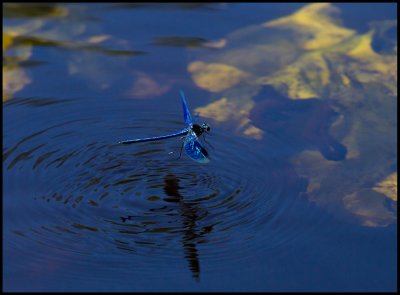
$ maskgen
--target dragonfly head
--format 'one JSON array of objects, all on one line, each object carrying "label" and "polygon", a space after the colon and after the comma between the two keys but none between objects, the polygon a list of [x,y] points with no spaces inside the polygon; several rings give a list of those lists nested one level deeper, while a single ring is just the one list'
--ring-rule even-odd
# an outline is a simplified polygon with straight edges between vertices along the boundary
[{"label": "dragonfly head", "polygon": [[201,129],[204,131],[208,131],[206,132],[210,131],[210,127],[207,123],[203,123],[201,126]]},{"label": "dragonfly head", "polygon": [[200,136],[202,133],[210,131],[210,128],[208,124],[204,123],[202,125],[194,124],[193,123],[192,130],[194,131],[197,136]]}]

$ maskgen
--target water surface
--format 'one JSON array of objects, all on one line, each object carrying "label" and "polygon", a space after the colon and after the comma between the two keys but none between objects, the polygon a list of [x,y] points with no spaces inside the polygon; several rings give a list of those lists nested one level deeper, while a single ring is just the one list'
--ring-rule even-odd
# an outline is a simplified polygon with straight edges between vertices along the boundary
[{"label": "water surface", "polygon": [[[303,4],[4,4],[3,9],[3,280],[5,291],[395,291],[397,284],[397,112],[397,17],[395,4],[342,4],[315,6]],[[180,152],[180,138],[118,146],[119,140],[167,134],[183,128],[183,117],[179,95],[180,88],[185,91],[189,108],[211,126],[211,135],[207,137],[210,163],[201,165]],[[323,22],[337,34],[324,40]],[[293,30],[293,14],[307,22]]]}]

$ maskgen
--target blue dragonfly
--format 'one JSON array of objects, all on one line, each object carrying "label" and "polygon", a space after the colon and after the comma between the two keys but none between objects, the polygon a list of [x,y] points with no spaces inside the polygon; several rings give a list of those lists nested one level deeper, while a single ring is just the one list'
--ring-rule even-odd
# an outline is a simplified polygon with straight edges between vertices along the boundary
[{"label": "blue dragonfly", "polygon": [[171,134],[160,136],[150,137],[137,139],[125,140],[118,142],[121,144],[129,144],[141,142],[154,141],[159,140],[186,135],[181,150],[184,146],[185,151],[190,158],[196,161],[201,163],[205,163],[209,162],[208,156],[208,152],[200,142],[198,137],[207,133],[210,131],[210,127],[208,124],[204,123],[200,125],[198,124],[194,124],[194,122],[189,111],[183,91],[180,91],[183,109],[185,125],[185,128],[181,130]]}]

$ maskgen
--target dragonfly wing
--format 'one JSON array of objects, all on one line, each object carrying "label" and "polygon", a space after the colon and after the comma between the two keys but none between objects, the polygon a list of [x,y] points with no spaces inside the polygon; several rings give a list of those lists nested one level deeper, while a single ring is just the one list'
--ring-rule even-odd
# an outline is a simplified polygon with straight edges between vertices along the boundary
[{"label": "dragonfly wing", "polygon": [[119,142],[119,143],[124,144],[128,144],[140,142],[152,141],[164,139],[168,138],[177,137],[182,135],[186,135],[188,133],[188,129],[185,128],[177,132],[171,134],[160,136],[150,137],[137,139],[125,140]]},{"label": "dragonfly wing", "polygon": [[190,125],[194,122],[193,121],[190,114],[186,101],[185,96],[182,90],[180,92],[182,103],[184,115],[184,119],[186,124],[186,126],[192,126]]},{"label": "dragonfly wing", "polygon": [[209,162],[208,156],[208,152],[207,151],[199,141],[198,138],[195,133],[191,130],[190,130],[187,135],[185,139],[184,145],[185,151],[188,155],[190,157],[194,160],[201,163],[205,163]]}]

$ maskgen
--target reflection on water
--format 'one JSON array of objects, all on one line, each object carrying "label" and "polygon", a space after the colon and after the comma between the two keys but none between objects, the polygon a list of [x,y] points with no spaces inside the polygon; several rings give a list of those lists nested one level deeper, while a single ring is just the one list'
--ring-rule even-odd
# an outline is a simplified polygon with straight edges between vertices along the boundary
[{"label": "reflection on water", "polygon": [[165,185],[164,190],[166,194],[172,198],[165,198],[164,200],[168,202],[177,202],[181,205],[181,209],[182,223],[186,229],[183,236],[182,240],[182,244],[185,252],[185,258],[187,259],[190,269],[192,273],[195,278],[199,278],[200,271],[200,267],[198,251],[196,247],[196,240],[201,237],[206,233],[212,230],[212,226],[207,227],[206,232],[198,233],[197,234],[198,230],[196,228],[196,222],[198,218],[198,214],[196,208],[189,203],[185,202],[178,190],[182,188],[179,185],[179,180],[173,175],[167,175],[165,178]]},{"label": "reflection on water", "polygon": [[[212,226],[205,227],[200,232],[196,226],[198,218],[200,217],[204,218],[207,213],[203,213],[203,216],[199,216],[198,209],[189,202],[185,202],[184,197],[178,192],[182,187],[179,186],[179,179],[174,175],[170,174],[165,176],[164,183],[164,193],[172,198],[163,198],[164,201],[170,203],[178,203],[180,207],[178,210],[180,215],[181,215],[183,232],[181,241],[188,264],[194,278],[198,279],[200,275],[200,265],[197,247],[197,241],[206,234],[212,230]],[[152,209],[150,211],[158,212],[169,211],[168,206],[164,206],[160,208]],[[129,216],[127,217],[121,217],[122,222],[126,222],[130,220],[134,220],[135,216]]]}]

